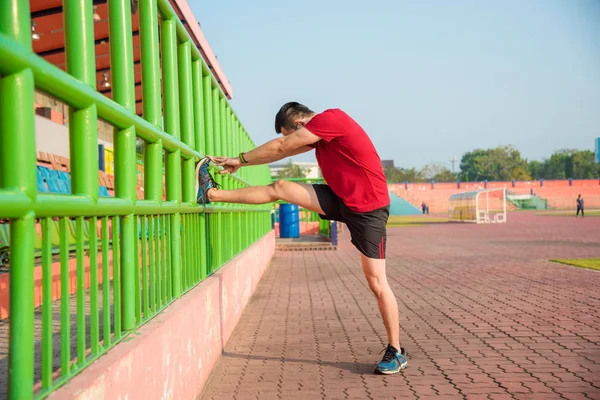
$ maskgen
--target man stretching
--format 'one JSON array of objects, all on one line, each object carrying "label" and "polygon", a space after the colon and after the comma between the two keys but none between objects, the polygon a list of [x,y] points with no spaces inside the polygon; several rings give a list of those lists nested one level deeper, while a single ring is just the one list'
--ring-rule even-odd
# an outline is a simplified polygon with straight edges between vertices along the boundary
[{"label": "man stretching", "polygon": [[[339,109],[330,109],[318,114],[294,101],[282,106],[275,118],[275,131],[284,135],[235,158],[216,156],[209,156],[201,160],[197,167],[197,203],[204,204],[215,202],[224,202],[250,204],[263,204],[282,200],[319,213],[322,219],[339,221],[347,224],[354,245],[361,253],[362,268],[371,290],[375,294],[386,329],[389,343],[382,360],[375,368],[375,373],[393,374],[407,367],[406,351],[399,345],[399,318],[397,301],[387,281],[385,257],[386,245],[386,226],[389,215],[389,198],[387,186],[380,159],[368,135],[352,118]],[[235,190],[219,190],[208,170],[209,161],[224,168],[220,173],[235,173],[240,167],[265,164],[312,150],[316,149],[316,157],[324,178],[328,185],[318,184],[313,185],[279,180],[267,186],[252,187]]]}]

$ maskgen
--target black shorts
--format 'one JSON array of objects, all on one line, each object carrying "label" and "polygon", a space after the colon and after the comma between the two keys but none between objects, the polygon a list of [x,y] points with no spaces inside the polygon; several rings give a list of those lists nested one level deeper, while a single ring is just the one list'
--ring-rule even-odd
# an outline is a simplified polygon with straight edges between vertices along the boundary
[{"label": "black shorts", "polygon": [[369,258],[378,259],[384,259],[386,248],[386,227],[389,215],[389,205],[369,212],[355,212],[349,209],[343,202],[331,189],[328,185],[320,184],[315,184],[314,187],[319,203],[326,215],[320,215],[322,219],[339,221],[346,224],[351,234],[352,242],[359,251]]}]

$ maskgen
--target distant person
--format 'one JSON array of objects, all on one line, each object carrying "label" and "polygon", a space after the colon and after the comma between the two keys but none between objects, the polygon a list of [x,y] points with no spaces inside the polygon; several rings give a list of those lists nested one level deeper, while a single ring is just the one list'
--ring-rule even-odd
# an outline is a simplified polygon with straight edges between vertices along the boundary
[{"label": "distant person", "polygon": [[581,196],[581,194],[580,193],[577,199],[577,206],[576,219],[579,215],[580,210],[582,218],[584,218],[584,200]]},{"label": "distant person", "polygon": [[426,205],[426,214],[429,215],[429,207],[430,206]]},{"label": "distant person", "polygon": [[426,214],[427,206],[425,202],[423,201],[421,206],[423,215],[425,215]]}]

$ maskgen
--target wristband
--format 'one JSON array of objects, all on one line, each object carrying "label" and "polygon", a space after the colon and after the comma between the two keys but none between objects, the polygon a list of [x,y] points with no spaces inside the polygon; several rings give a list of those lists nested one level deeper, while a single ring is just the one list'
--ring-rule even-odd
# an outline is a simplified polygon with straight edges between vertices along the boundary
[{"label": "wristband", "polygon": [[249,162],[245,159],[244,154],[246,154],[242,152],[242,153],[239,154],[239,158],[242,164],[245,164]]}]

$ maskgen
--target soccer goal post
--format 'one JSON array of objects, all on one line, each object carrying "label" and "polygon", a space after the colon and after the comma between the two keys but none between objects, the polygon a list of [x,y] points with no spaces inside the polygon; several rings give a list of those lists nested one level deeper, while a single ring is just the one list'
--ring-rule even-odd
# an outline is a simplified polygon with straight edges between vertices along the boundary
[{"label": "soccer goal post", "polygon": [[506,210],[506,189],[488,189],[464,192],[452,194],[449,198],[449,220],[456,222],[485,223],[506,223],[507,219]]}]

